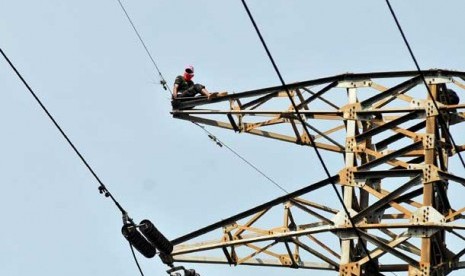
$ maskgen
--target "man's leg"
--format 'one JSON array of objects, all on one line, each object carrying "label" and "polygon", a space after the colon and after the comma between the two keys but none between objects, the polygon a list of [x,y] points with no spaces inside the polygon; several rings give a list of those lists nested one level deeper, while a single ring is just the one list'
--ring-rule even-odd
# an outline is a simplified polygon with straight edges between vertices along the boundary
[{"label": "man's leg", "polygon": [[193,86],[191,87],[190,87],[186,90],[181,93],[180,96],[181,97],[194,97],[196,93],[196,92]]},{"label": "man's leg", "polygon": [[207,97],[210,97],[210,93],[208,91],[205,87],[204,85],[199,84],[195,84],[193,87],[196,93],[203,95]]}]

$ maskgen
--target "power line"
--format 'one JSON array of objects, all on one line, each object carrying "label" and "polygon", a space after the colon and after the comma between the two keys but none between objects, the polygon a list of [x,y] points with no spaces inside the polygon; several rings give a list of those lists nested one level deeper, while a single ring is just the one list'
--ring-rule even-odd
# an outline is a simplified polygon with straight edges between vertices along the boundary
[{"label": "power line", "polygon": [[134,251],[133,245],[129,242],[128,241],[132,254],[132,255],[136,264],[141,275],[142,276],[144,276],[144,274],[141,268],[137,258]]},{"label": "power line", "polygon": [[[241,0],[244,7],[254,27],[256,32],[259,37],[262,44],[273,66],[275,71],[279,78],[283,87],[284,88],[291,103],[293,107],[296,112],[298,118],[302,125],[305,132],[309,138],[311,144],[329,180],[331,177],[329,171],[314,141],[314,138],[310,134],[308,129],[302,117],[298,108],[293,99],[289,90],[286,85],[282,76],[276,64],[256,23],[245,1],[246,0]],[[331,181],[332,186],[351,224],[351,226],[356,234],[359,240],[362,241],[362,238],[343,200],[339,192],[336,187],[335,181]],[[363,249],[369,260],[369,262],[374,262],[370,255],[367,247],[365,243],[361,242]]]},{"label": "power line", "polygon": [[[96,173],[60,126],[36,94],[32,89],[13,64],[1,48],[0,47],[0,52],[22,82],[56,127],[84,164],[100,185],[99,188],[99,192],[110,198],[121,212],[123,216],[128,219],[130,223],[134,224],[132,220],[128,215],[128,214],[103,183]],[[289,192],[254,165],[243,157],[238,153],[207,130],[202,126],[194,122],[198,126],[211,136],[217,140],[229,150],[263,176],[280,189],[286,193]],[[171,92],[168,86],[166,86],[166,82],[162,74],[147,47],[120,0],[117,0],[134,30],[153,64],[158,72],[161,79],[161,83],[165,89],[167,89]],[[141,268],[134,251],[133,246],[129,243],[130,248],[135,262],[141,275],[145,276]]]},{"label": "power line", "polygon": [[[129,22],[138,38],[146,53],[152,63],[157,71],[160,78],[160,83],[164,89],[164,90],[168,90],[172,95],[171,89],[169,87],[158,66],[140,34],[128,13],[121,0],[117,0],[120,6]],[[145,276],[134,253],[134,250],[131,244],[130,245],[133,256],[138,268],[141,275],[141,276]]]},{"label": "power line", "polygon": [[[195,122],[192,122],[206,132],[209,137],[214,140],[222,146],[224,145],[227,149],[247,164],[264,177],[281,190],[287,194],[289,192],[285,189],[256,166],[242,156],[232,148],[218,138],[206,129],[206,128]],[[162,74],[154,59],[136,27],[124,6],[120,0],[117,0],[125,15],[131,25],[149,58],[153,64],[161,79],[161,83],[164,89],[169,91],[172,95],[172,92]],[[142,276],[143,276],[143,273],[136,258],[135,257],[134,252],[132,246],[131,247],[134,257],[134,259],[137,265]]]},{"label": "power line", "polygon": [[206,128],[195,122],[192,122],[199,127],[208,134],[208,135],[213,141],[218,142],[221,144],[219,145],[224,145],[226,148],[243,161],[268,180],[278,188],[284,192],[284,193],[288,194],[289,192],[275,181],[272,179],[251,162],[246,159],[237,152],[222,141],[206,129]]},{"label": "power line", "polygon": [[124,209],[118,202],[107,188],[83,156],[63,130],[35,93],[26,81],[13,64],[2,49],[0,47],[0,51],[4,58],[31,94],[59,131],[81,160],[97,181],[99,184],[99,191],[107,197],[111,197],[110,198],[121,212],[123,216],[128,214]]},{"label": "power line", "polygon": [[[161,72],[149,50],[132,20],[124,6],[120,0],[117,0],[119,4],[136,34],[140,41],[147,54],[154,66],[163,82],[162,85],[172,93],[170,88],[166,84],[166,82]],[[280,189],[286,193],[289,193],[284,188],[273,180],[267,175],[259,169],[253,164],[244,158],[228,145],[221,141],[214,135],[210,132],[206,130],[206,128],[202,126],[197,123],[193,122],[196,125],[203,129],[208,135],[213,137],[217,140],[223,145],[230,151],[246,163],[263,176]]]},{"label": "power line", "polygon": [[[65,139],[86,167],[97,181],[99,185],[98,189],[100,193],[105,195],[105,197],[109,197],[113,202],[122,214],[123,218],[125,219],[125,223],[128,222],[134,225],[134,223],[125,210],[119,203],[104,184],[83,156],[63,130],[45,106],[23,77],[16,68],[7,56],[4,51],[0,47],[0,52],[4,58],[34,98]],[[142,275],[143,276],[143,274],[137,261],[137,259],[135,259],[136,262]],[[131,250],[133,250],[132,247],[131,245]]]},{"label": "power line", "polygon": [[168,90],[172,95],[171,89],[170,89],[159,68],[145,43],[128,13],[121,1],[122,0],[117,0],[125,15],[131,25],[137,36],[142,45],[155,68],[158,73],[161,80],[160,83],[166,91],[168,88]]},{"label": "power line", "polygon": [[[252,22],[256,29],[258,34],[279,77],[282,84],[286,89],[287,94],[309,138],[324,169],[329,179],[331,177],[327,168],[313,140],[313,138],[310,134],[305,124],[301,118],[300,113],[286,86],[286,85],[263,39],[244,0],[242,1]],[[194,122],[193,123],[203,129],[208,135],[211,138],[218,141],[239,158],[267,179],[273,184],[287,194],[289,192],[254,165],[216,137],[202,126]],[[130,17],[121,1],[117,0],[139,39],[141,43],[161,78],[163,87],[171,92],[168,86],[167,88],[166,82],[149,50],[148,49],[141,36]],[[343,200],[336,188],[335,183],[331,182],[334,189],[359,239],[362,240],[360,235],[358,232],[348,211],[343,202]],[[364,243],[362,243],[365,252],[371,262],[373,261]]]},{"label": "power line", "polygon": [[460,153],[460,151],[449,129],[446,124],[445,120],[442,113],[439,108],[435,99],[428,85],[424,74],[420,67],[418,62],[406,37],[401,26],[393,9],[389,1],[390,0],[386,0],[386,3],[395,22],[400,33],[412,59],[416,67],[416,68],[420,75],[429,95],[433,102],[435,108],[438,112],[438,120],[440,124],[442,129],[446,132],[453,145],[454,149],[458,155],[462,165],[465,169],[465,163]]}]

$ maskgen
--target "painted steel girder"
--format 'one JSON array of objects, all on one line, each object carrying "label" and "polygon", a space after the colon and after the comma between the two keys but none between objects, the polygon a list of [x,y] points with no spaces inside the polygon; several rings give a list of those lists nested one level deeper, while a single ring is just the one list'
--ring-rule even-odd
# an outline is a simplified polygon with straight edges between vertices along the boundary
[{"label": "painted steel girder", "polygon": [[[462,269],[464,250],[451,250],[447,247],[445,235],[454,235],[465,242],[464,203],[448,200],[448,186],[464,188],[465,179],[448,171],[448,159],[464,149],[464,144],[454,148],[444,129],[436,123],[438,116],[445,118],[447,126],[464,122],[463,105],[449,105],[437,102],[439,110],[435,109],[433,102],[426,94],[418,72],[387,72],[385,73],[348,74],[287,85],[297,104],[298,113],[291,107],[282,87],[274,87],[227,95],[208,101],[202,98],[182,99],[171,114],[176,118],[302,145],[311,145],[310,140],[302,130],[301,119],[310,130],[316,146],[320,149],[341,153],[345,158],[349,155],[355,156],[353,163],[348,163],[338,174],[266,203],[173,240],[175,247],[171,257],[174,261],[247,265],[274,266],[341,271],[350,271],[355,275],[364,275],[363,269],[370,259],[391,258],[394,262],[377,264],[379,271],[408,271],[413,274],[420,270],[430,275],[444,275],[454,269]],[[440,85],[448,85],[465,91],[465,72],[431,70],[423,72],[429,85],[436,89]],[[344,213],[335,198],[329,203],[320,201],[327,197],[332,185],[346,193],[351,192],[352,203],[347,205],[350,214]],[[342,262],[343,248],[337,249],[342,241],[350,241],[350,263]],[[357,93],[356,102],[344,102],[346,89]],[[419,260],[424,258],[424,241],[431,246],[431,258],[426,262]],[[361,250],[360,243],[367,243],[370,258]],[[348,131],[348,122],[356,126],[351,135]],[[431,204],[424,204],[429,196],[435,199]],[[228,107],[221,109],[221,103],[228,103]],[[382,86],[382,81],[389,82],[390,86]],[[432,187],[428,196],[426,187]],[[357,229],[348,220],[349,215]],[[360,241],[354,231],[360,234]]]},{"label": "painted steel girder", "polygon": [[[355,239],[354,230],[343,214],[332,206],[319,204],[304,198],[308,193],[314,193],[334,183],[339,185],[337,176],[312,184],[289,195],[283,196],[239,214],[173,240],[175,248],[172,254],[174,261],[181,262],[195,262],[240,265],[252,265],[277,266],[312,269],[339,270],[339,254],[331,247],[326,245],[331,244],[329,235],[333,238],[336,245],[340,239]],[[450,231],[458,231],[465,230],[465,224],[457,224],[434,221],[426,221],[420,222],[411,220],[413,211],[406,211],[409,215],[398,219],[398,222],[384,221],[379,215],[379,211],[386,212],[390,210],[396,210],[397,200],[404,192],[421,183],[422,170],[414,170],[417,176],[403,184],[398,189],[391,192],[385,191],[381,193],[380,199],[368,207],[372,211],[362,210],[352,210],[352,217],[363,240],[371,244],[370,253],[371,258],[378,258],[384,255],[392,255],[412,266],[419,268],[419,262],[409,255],[419,255],[420,249],[407,241],[418,237],[408,232],[413,229],[419,229],[423,231],[436,231],[441,228]],[[273,224],[268,227],[260,226],[260,221],[265,219],[273,208],[282,210],[283,224]],[[206,241],[194,242],[210,233],[216,233],[217,239]],[[367,263],[367,257],[362,255],[354,261],[362,266]],[[298,216],[296,209],[303,210],[305,221],[300,221],[302,215]],[[390,232],[385,235],[377,231],[384,230]],[[318,234],[326,234],[323,239],[319,238]],[[401,233],[391,232],[400,229]]]},{"label": "painted steel girder", "polygon": [[[420,126],[422,121],[431,109],[426,100],[418,97],[418,88],[422,88],[423,83],[417,72],[405,72],[389,72],[358,74],[346,74],[314,80],[290,84],[286,86],[297,104],[298,114],[292,107],[283,87],[273,87],[226,95],[208,100],[203,97],[177,99],[172,113],[175,118],[191,121],[202,124],[233,130],[240,133],[247,133],[259,136],[302,145],[311,146],[311,141],[303,129],[298,112],[308,128],[319,149],[345,154],[345,125],[348,120],[357,120],[359,129],[364,124],[376,127],[356,136],[357,141],[378,135],[388,137],[386,133],[394,133],[401,136],[409,132],[418,131],[418,127],[401,126],[417,120]],[[465,88],[462,79],[465,73],[444,70],[423,71],[429,83],[446,83],[461,89]],[[359,91],[356,104],[346,104],[345,99],[345,89],[355,88]],[[444,114],[464,109],[465,105],[449,106],[438,103],[440,108]],[[397,85],[383,86],[377,82],[394,80],[401,82]],[[462,113],[453,114],[454,122],[461,122],[464,117]]]}]

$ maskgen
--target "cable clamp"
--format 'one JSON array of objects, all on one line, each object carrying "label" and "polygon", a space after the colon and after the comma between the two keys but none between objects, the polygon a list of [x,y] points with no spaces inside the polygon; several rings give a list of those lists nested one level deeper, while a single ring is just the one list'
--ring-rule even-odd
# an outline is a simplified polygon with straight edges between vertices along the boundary
[{"label": "cable clamp", "polygon": [[110,194],[106,187],[102,185],[101,184],[98,188],[100,194],[103,194],[105,197],[109,197],[110,195]]},{"label": "cable clamp", "polygon": [[[187,269],[182,266],[175,266],[177,267],[172,267],[172,268],[166,271],[170,276],[200,276],[200,274],[196,273],[197,272],[193,269]],[[181,270],[183,273],[182,275],[180,272]]]},{"label": "cable clamp", "polygon": [[124,212],[122,216],[122,220],[124,225],[131,225],[136,226],[132,219],[133,218],[130,218],[127,212]]},{"label": "cable clamp", "polygon": [[224,146],[222,144],[214,135],[208,134],[208,137],[220,147]]},{"label": "cable clamp", "polygon": [[160,83],[165,91],[167,90],[167,84],[165,80],[163,79],[159,81],[161,82]]}]

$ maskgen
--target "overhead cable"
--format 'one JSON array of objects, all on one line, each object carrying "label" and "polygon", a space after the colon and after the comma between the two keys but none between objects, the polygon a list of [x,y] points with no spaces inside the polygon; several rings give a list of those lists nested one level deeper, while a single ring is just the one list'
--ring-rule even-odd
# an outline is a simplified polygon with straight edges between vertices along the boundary
[{"label": "overhead cable", "polygon": [[132,27],[145,50],[145,51],[150,59],[156,70],[161,80],[160,83],[163,87],[164,89],[170,91],[168,92],[172,93],[158,66],[141,36],[134,24],[127,11],[121,1],[122,0],[117,0],[125,15]]},{"label": "overhead cable", "polygon": [[100,193],[104,194],[105,196],[110,198],[121,212],[124,217],[127,213],[103,183],[96,173],[89,164],[83,156],[63,130],[51,114],[44,105],[39,98],[26,81],[13,64],[2,49],[0,47],[0,51],[2,55],[7,62],[26,87],[31,94],[59,131],[83,163],[86,167],[92,174],[99,184],[99,189]]},{"label": "overhead cable", "polygon": [[[160,83],[164,89],[169,91],[172,95],[172,92],[162,74],[155,60],[149,50],[132,20],[124,6],[120,0],[117,0],[125,15],[131,25],[149,58],[154,66],[159,75],[161,80]],[[210,132],[204,127],[200,125],[195,122],[192,122],[206,132],[208,136],[213,140],[220,146],[224,146],[230,151],[251,167],[267,179],[277,187],[286,193],[288,193],[283,187],[273,180],[256,166],[247,160],[225,143],[223,142]],[[134,259],[140,272],[142,276],[144,275],[141,269],[133,250],[133,248],[131,245],[131,251],[132,249]]]},{"label": "overhead cable", "polygon": [[141,268],[137,258],[134,251],[133,244],[132,246],[131,242],[128,242],[132,253],[132,255],[136,264],[141,275],[142,276],[144,276],[144,274]]},{"label": "overhead cable", "polygon": [[[123,218],[127,219],[129,223],[134,224],[132,220],[128,215],[128,214],[125,210],[115,198],[104,184],[83,156],[63,130],[39,98],[26,81],[13,64],[1,48],[0,47],[0,52],[4,58],[31,94],[59,131],[86,167],[91,173],[97,181],[99,185],[98,189],[100,193],[105,195],[105,197],[109,197],[113,202],[122,214]],[[133,252],[134,257],[136,263],[142,276],[144,276],[137,260]],[[131,250],[133,251],[132,245],[131,246]]]},{"label": "overhead cable", "polygon": [[397,17],[391,5],[389,0],[386,0],[386,3],[394,20],[401,35],[406,46],[419,74],[420,75],[430,97],[433,103],[435,108],[438,112],[438,120],[440,124],[442,129],[447,133],[447,135],[451,141],[455,151],[458,155],[462,165],[465,169],[465,163],[460,153],[460,150],[457,145],[447,125],[443,115],[439,108],[437,102],[428,85],[424,74],[420,67],[418,62],[408,41],[405,35]]},{"label": "overhead cable", "polygon": [[[254,27],[256,32],[259,37],[262,44],[272,64],[275,71],[279,78],[283,88],[286,92],[289,99],[297,115],[298,120],[300,121],[305,132],[309,138],[311,146],[313,147],[316,154],[329,180],[331,177],[329,171],[314,141],[313,137],[310,133],[292,96],[277,66],[257,25],[245,1],[246,0],[241,0],[244,7]],[[336,194],[338,199],[342,205],[343,209],[349,220],[352,228],[360,241],[363,240],[359,232],[360,231],[356,226],[347,208],[344,203],[343,199],[340,194],[336,187],[335,181],[331,181],[331,184]],[[364,251],[370,262],[375,263],[371,257],[367,247],[365,243],[361,242]]]},{"label": "overhead cable", "polygon": [[195,122],[192,122],[206,132],[210,138],[218,143],[218,142],[222,145],[223,145],[231,152],[243,161],[260,174],[285,193],[288,194],[288,191],[284,188],[262,171],[256,166],[242,156],[237,152],[222,141],[219,139],[209,131],[203,126]]},{"label": "overhead cable", "polygon": [[[162,81],[161,83],[166,91],[166,89],[172,93],[169,87],[161,72],[149,50],[132,20],[124,6],[120,0],[117,0],[119,4],[136,34],[151,61],[152,62]],[[210,132],[206,130],[206,128],[194,122],[192,122],[201,128],[207,133],[210,138],[212,137],[221,142],[217,145],[223,145],[230,151],[259,173],[266,178],[273,184],[286,193],[288,193],[284,188],[273,180],[254,165],[239,154],[233,149],[229,146],[223,142],[222,142],[215,136]]]}]

